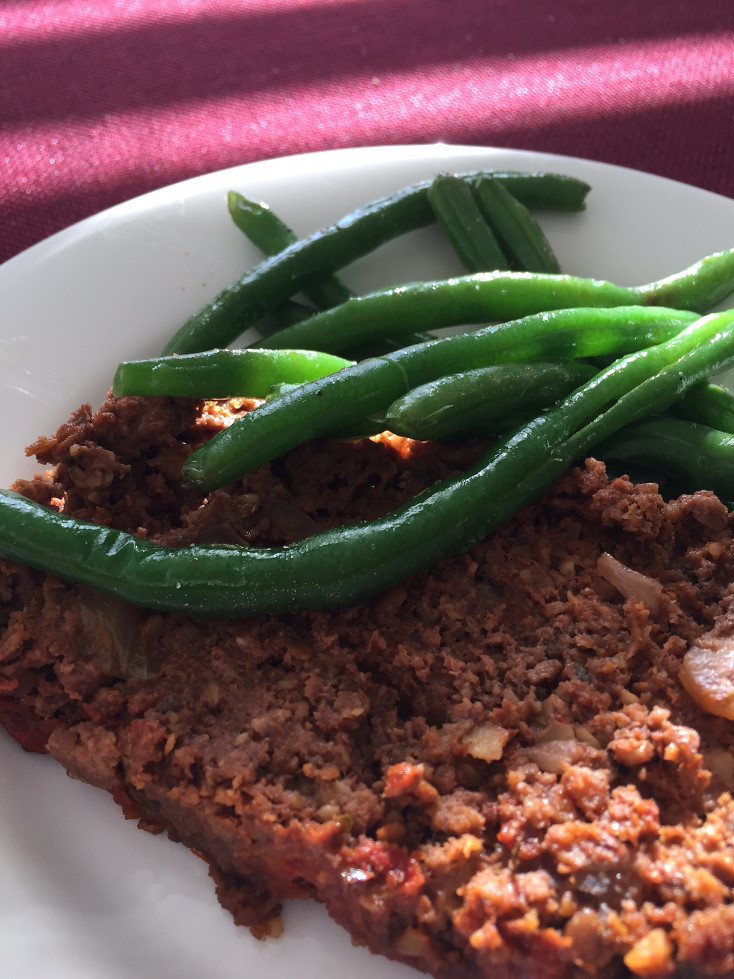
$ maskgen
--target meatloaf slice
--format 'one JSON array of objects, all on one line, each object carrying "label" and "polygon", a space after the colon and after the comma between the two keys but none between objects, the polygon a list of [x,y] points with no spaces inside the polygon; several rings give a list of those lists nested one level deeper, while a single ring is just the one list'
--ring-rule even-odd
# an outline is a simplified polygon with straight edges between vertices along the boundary
[{"label": "meatloaf slice", "polygon": [[[684,655],[695,641],[734,629],[732,517],[712,494],[704,492],[665,503],[656,487],[608,477],[602,464],[588,459],[549,494],[472,550],[352,608],[230,621],[203,621],[140,610],[16,565],[0,562],[0,705],[6,728],[29,750],[46,750],[76,777],[107,790],[147,828],[166,831],[207,858],[221,902],[259,935],[274,931],[281,900],[316,896],[360,944],[439,977],[578,979],[585,977],[734,975],[734,724],[701,708],[678,680]],[[186,454],[250,405],[110,398],[96,414],[84,407],[54,436],[32,447],[48,472],[16,488],[48,505],[173,546],[193,541],[287,543],[321,528],[377,516],[475,458],[479,445],[427,446],[396,440],[311,443],[203,501],[177,480]]]}]

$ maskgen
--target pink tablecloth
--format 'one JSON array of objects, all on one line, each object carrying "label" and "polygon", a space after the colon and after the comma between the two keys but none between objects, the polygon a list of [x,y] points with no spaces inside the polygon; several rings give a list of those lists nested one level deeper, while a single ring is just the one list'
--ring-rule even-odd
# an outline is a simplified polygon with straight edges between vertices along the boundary
[{"label": "pink tablecloth", "polygon": [[557,152],[631,166],[734,197],[734,3],[724,0],[353,0],[6,0],[0,7],[0,261],[93,212],[167,183],[223,167],[286,154],[339,147],[441,141]]}]

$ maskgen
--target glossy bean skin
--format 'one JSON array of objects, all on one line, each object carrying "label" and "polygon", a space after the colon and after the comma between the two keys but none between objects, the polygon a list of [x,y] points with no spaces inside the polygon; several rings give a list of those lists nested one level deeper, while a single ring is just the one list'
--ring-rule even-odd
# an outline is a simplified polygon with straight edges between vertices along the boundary
[{"label": "glossy bean skin", "polygon": [[482,273],[445,280],[413,283],[359,297],[268,337],[267,344],[271,349],[279,347],[320,349],[337,354],[351,347],[418,329],[433,330],[507,320],[543,311],[574,307],[640,305],[666,306],[702,314],[709,311],[734,291],[734,254],[733,250],[711,255],[671,276],[635,287],[622,287],[607,281],[573,276],[518,272]]},{"label": "glossy bean skin", "polygon": [[[275,256],[298,241],[298,237],[269,206],[261,202],[254,201],[235,191],[229,191],[227,199],[228,209],[234,223],[266,256]],[[334,275],[324,275],[317,277],[303,287],[302,291],[317,309],[327,309],[342,303],[354,295],[352,291]]]},{"label": "glossy bean skin", "polygon": [[640,299],[633,290],[602,281],[562,275],[554,276],[505,271],[481,273],[444,280],[412,283],[354,298],[346,303],[282,330],[255,344],[275,349],[281,347],[325,350],[337,354],[360,345],[403,336],[416,330],[426,331],[475,326],[496,321],[507,321],[544,311],[581,307],[612,307],[637,303]]},{"label": "glossy bean skin", "polygon": [[491,177],[480,177],[474,184],[474,194],[480,209],[490,226],[494,228],[501,247],[511,260],[512,267],[523,270],[557,274],[561,271],[559,262],[547,238],[529,209],[512,195],[502,183]]},{"label": "glossy bean skin", "polygon": [[[356,210],[332,226],[295,242],[287,248],[256,266],[223,290],[185,323],[168,342],[162,351],[163,355],[198,352],[209,349],[227,347],[268,312],[297,293],[317,276],[337,271],[386,242],[408,232],[432,223],[434,218],[427,194],[431,181],[427,179]],[[503,172],[494,174],[530,207],[573,211],[584,208],[589,186],[582,181],[562,175]],[[462,175],[468,180],[476,179],[479,173]]]},{"label": "glossy bean skin", "polygon": [[667,342],[628,355],[602,371],[558,405],[493,445],[469,471],[436,484],[406,505],[380,519],[320,533],[282,549],[199,545],[170,549],[110,528],[79,522],[7,491],[0,492],[0,557],[25,564],[72,581],[81,582],[133,604],[194,616],[235,617],[342,606],[360,601],[453,554],[464,552],[554,485],[568,467],[622,427],[668,406],[687,389],[734,362],[734,310],[699,319]]},{"label": "glossy bean skin", "polygon": [[734,433],[734,395],[731,391],[719,384],[710,381],[694,386],[685,394],[683,398],[669,409],[669,413],[682,419],[702,424],[714,429],[729,433]]},{"label": "glossy bean skin", "polygon": [[635,288],[640,303],[660,305],[706,313],[728,298],[734,289],[734,249],[729,249],[708,255],[680,271]]},{"label": "glossy bean skin", "polygon": [[447,375],[413,389],[390,405],[383,415],[384,427],[395,434],[423,441],[491,437],[502,434],[523,420],[528,420],[591,378],[597,370],[586,363],[536,362],[495,365]]},{"label": "glossy bean skin", "polygon": [[210,350],[204,353],[124,362],[119,365],[114,376],[112,392],[115,397],[132,396],[158,396],[218,399],[237,397],[266,398],[275,384],[296,385],[313,381],[352,365],[352,361],[319,352],[287,350],[275,351],[247,349],[233,350]]},{"label": "glossy bean skin", "polygon": [[734,435],[702,424],[674,417],[662,416],[643,420],[623,428],[596,448],[595,452],[601,460],[645,467],[670,478],[679,491],[694,492],[700,489],[710,489],[724,501],[734,501]]},{"label": "glossy bean skin", "polygon": [[559,360],[621,354],[667,340],[696,320],[696,313],[650,307],[558,309],[472,332],[435,340],[366,360],[333,375],[298,388],[243,416],[188,458],[183,469],[184,481],[208,491],[227,485],[247,472],[310,439],[340,433],[368,433],[371,417],[373,433],[382,429],[381,413],[396,399],[418,386],[450,373],[503,363],[555,359]]},{"label": "glossy bean skin", "polygon": [[494,270],[510,270],[510,265],[491,226],[487,222],[477,204],[470,184],[451,174],[439,174],[428,189],[428,198],[437,220],[453,247],[464,268],[470,272],[480,272]]}]

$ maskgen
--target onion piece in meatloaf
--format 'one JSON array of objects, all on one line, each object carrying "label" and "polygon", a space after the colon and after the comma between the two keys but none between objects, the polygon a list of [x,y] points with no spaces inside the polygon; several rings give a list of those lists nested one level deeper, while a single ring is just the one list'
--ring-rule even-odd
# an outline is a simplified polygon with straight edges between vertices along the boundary
[{"label": "onion piece in meatloaf", "polygon": [[[238,621],[198,621],[136,609],[10,563],[0,563],[0,700],[6,727],[27,749],[49,751],[71,774],[107,790],[148,828],[163,829],[207,857],[221,902],[259,935],[273,930],[281,900],[314,895],[360,944],[440,977],[579,979],[583,977],[734,975],[734,725],[685,688],[678,677],[688,648],[730,638],[734,625],[732,518],[713,495],[706,491],[665,503],[654,486],[609,479],[602,464],[590,459],[544,499],[475,548],[356,607]],[[480,445],[429,446],[397,440],[309,443],[204,501],[178,481],[183,458],[249,404],[123,399],[107,401],[95,415],[83,407],[56,435],[32,447],[48,472],[15,488],[81,518],[115,526],[174,547],[193,541],[286,544],[317,529],[375,517],[476,458]]]}]

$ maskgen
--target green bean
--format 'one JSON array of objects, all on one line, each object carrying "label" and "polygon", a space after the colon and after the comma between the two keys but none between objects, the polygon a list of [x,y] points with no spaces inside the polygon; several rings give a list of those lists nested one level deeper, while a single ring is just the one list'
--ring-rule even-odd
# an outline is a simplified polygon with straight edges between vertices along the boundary
[{"label": "green bean", "polygon": [[[508,362],[575,358],[624,353],[669,339],[698,318],[691,312],[645,307],[570,309],[544,313],[470,333],[439,339],[373,358],[277,398],[242,417],[191,455],[182,468],[184,480],[207,491],[226,485],[252,469],[307,440],[336,433],[364,431],[367,419],[384,411],[396,399],[417,386],[449,373]],[[383,427],[376,421],[374,432]]]},{"label": "green bean", "polygon": [[734,433],[734,394],[720,385],[710,382],[693,386],[680,401],[668,408],[668,413],[680,418],[705,425],[729,433]]},{"label": "green bean", "polygon": [[[602,371],[586,385],[572,394],[558,406],[558,414],[566,423],[575,416],[580,405],[586,412],[592,399],[587,398],[589,391],[600,383],[604,385],[606,377],[624,374],[625,386],[632,380],[638,370],[647,375],[640,383],[635,381],[602,411],[576,430],[564,444],[564,449],[578,459],[624,425],[664,410],[681,398],[692,385],[703,382],[706,378],[729,366],[734,355],[734,310],[730,309],[701,317],[670,340],[631,354]],[[534,421],[543,424],[542,418]]]},{"label": "green bean", "polygon": [[316,312],[315,308],[297,300],[287,300],[267,313],[253,326],[257,336],[262,336],[280,331],[313,316]]},{"label": "green bean", "polygon": [[[276,255],[299,240],[296,235],[265,203],[252,201],[236,191],[229,191],[227,200],[229,212],[236,226],[267,256]],[[318,309],[325,309],[341,304],[355,294],[334,275],[325,275],[316,278],[302,287],[302,291]]]},{"label": "green bean", "polygon": [[555,274],[560,272],[560,265],[550,243],[529,209],[514,197],[501,182],[491,177],[478,178],[474,185],[474,193],[480,210],[489,224],[495,231],[501,246],[516,268],[527,271],[535,271]]},{"label": "green bean", "polygon": [[381,419],[384,428],[396,434],[420,440],[443,440],[457,438],[498,436],[549,407],[572,390],[590,379],[597,372],[592,366],[579,363],[535,362],[497,365],[447,375],[414,388],[389,406]]},{"label": "green bean", "polygon": [[[427,180],[360,208],[345,217],[333,226],[296,242],[278,254],[264,261],[226,288],[184,324],[164,347],[163,354],[190,353],[213,348],[227,347],[267,312],[299,291],[315,276],[336,271],[399,235],[430,224],[434,217],[426,194],[431,181]],[[589,186],[582,181],[556,174],[529,174],[507,172],[494,174],[529,206],[573,210],[582,210]],[[465,179],[474,180],[478,173],[466,174]]]},{"label": "green bean", "polygon": [[494,272],[434,281],[414,283],[361,296],[269,336],[266,340],[256,342],[270,348],[291,347],[318,349],[337,354],[354,347],[419,329],[424,331],[507,320],[547,310],[577,307],[607,307],[633,304],[639,300],[632,290],[601,281],[567,276],[549,276],[517,272]]},{"label": "green bean", "polygon": [[[260,250],[269,256],[275,255],[296,242],[298,237],[266,204],[255,202],[234,191],[228,193],[228,208],[234,222]],[[310,299],[318,310],[327,309],[340,304],[355,294],[334,275],[324,275],[316,278],[302,288],[304,295]],[[289,300],[272,309],[263,320],[254,325],[261,335],[265,336],[286,328],[313,315],[315,310]],[[374,345],[370,355],[412,343],[422,342],[431,338],[426,334],[416,333],[404,338],[402,342],[383,341]],[[364,359],[361,355],[351,359]]]},{"label": "green bean", "polygon": [[664,408],[691,386],[734,362],[734,310],[702,318],[665,343],[629,355],[602,371],[558,405],[494,445],[469,471],[442,481],[397,510],[378,520],[321,532],[286,547],[265,549],[198,544],[171,550],[117,530],[81,522],[6,491],[0,492],[0,558],[25,564],[72,581],[83,583],[133,604],[195,616],[238,617],[342,606],[362,600],[452,555],[464,552],[553,486],[567,468],[624,425]]},{"label": "green bean", "polygon": [[541,311],[580,306],[660,305],[704,313],[734,290],[734,253],[734,249],[705,258],[680,272],[661,280],[636,287],[621,287],[606,281],[562,275],[515,272],[483,273],[446,280],[414,283],[361,296],[270,336],[266,345],[271,349],[282,347],[324,350],[336,354],[365,343],[417,329],[429,330],[511,319]]},{"label": "green bean", "polygon": [[639,287],[635,290],[638,294],[638,301],[644,304],[654,304],[704,313],[711,310],[730,296],[734,288],[734,248],[709,255],[691,265],[679,272]]},{"label": "green bean", "polygon": [[591,188],[589,184],[575,177],[551,172],[489,171],[482,170],[464,176],[470,182],[490,173],[504,184],[512,194],[533,210],[547,210],[565,212],[577,212],[585,209],[587,196]]},{"label": "green bean", "polygon": [[677,418],[661,416],[640,421],[624,427],[594,449],[594,453],[599,459],[652,467],[685,486],[688,492],[707,488],[724,500],[734,500],[734,435],[697,423]]},{"label": "green bean", "polygon": [[419,333],[415,332],[401,335],[397,338],[385,337],[374,342],[347,348],[339,356],[355,361],[363,360],[399,350],[405,347],[433,340],[434,336],[428,333]]},{"label": "green bean", "polygon": [[470,272],[479,272],[495,270],[509,270],[510,266],[492,229],[485,219],[467,182],[451,174],[439,174],[428,189],[428,196],[433,212],[462,264]]},{"label": "green bean", "polygon": [[271,386],[270,390],[266,396],[266,400],[272,400],[277,397],[295,390],[301,385],[297,383],[279,382]]},{"label": "green bean", "polygon": [[124,362],[119,365],[114,377],[112,393],[115,397],[132,396],[161,396],[212,399],[235,397],[265,398],[273,386],[279,383],[298,384],[315,380],[351,365],[351,361],[314,351],[281,350],[277,351],[255,350],[232,350],[226,349],[194,354]]}]

